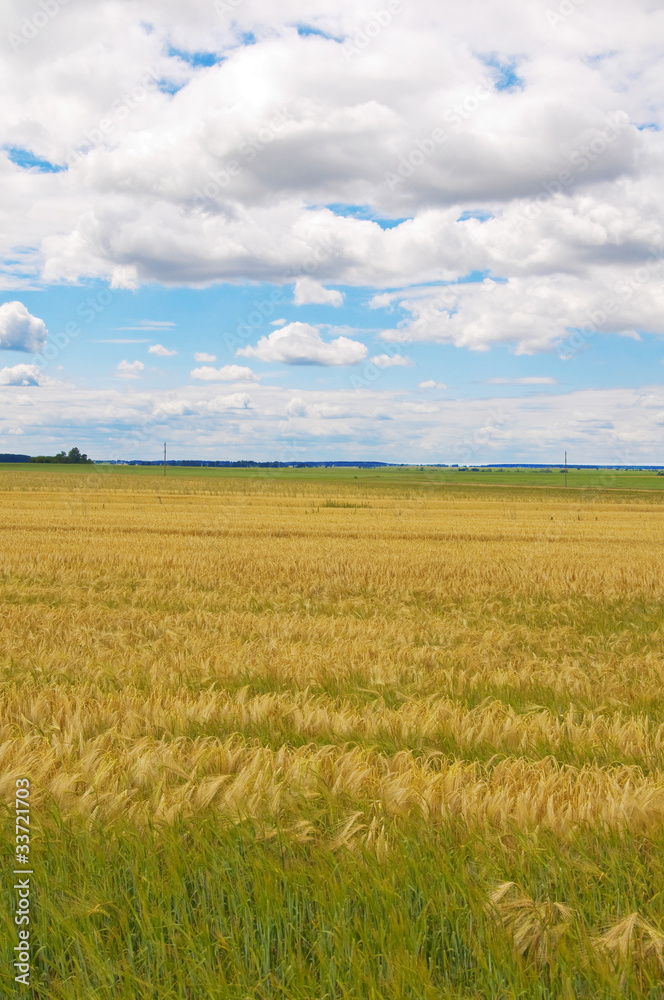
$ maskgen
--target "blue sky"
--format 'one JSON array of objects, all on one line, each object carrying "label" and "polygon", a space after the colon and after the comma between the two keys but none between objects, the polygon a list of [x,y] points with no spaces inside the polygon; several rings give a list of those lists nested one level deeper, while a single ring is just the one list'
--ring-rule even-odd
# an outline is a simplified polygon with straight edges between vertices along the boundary
[{"label": "blue sky", "polygon": [[[249,324],[254,334],[245,342],[253,344],[274,331],[273,321],[304,322],[319,327],[331,340],[344,326],[375,355],[387,349],[379,332],[394,324],[394,315],[389,309],[368,309],[374,290],[338,287],[346,295],[343,311],[324,305],[294,306],[292,286],[256,285],[222,285],[204,289],[170,288],[150,284],[135,291],[109,289],[106,283],[96,282],[74,288],[63,286],[26,292],[21,297],[30,312],[42,317],[53,334],[52,341],[73,321],[81,332],[42,369],[55,377],[61,365],[78,384],[116,385],[116,366],[123,360],[145,362],[146,372],[141,378],[153,388],[174,388],[190,381],[190,371],[198,366],[195,353],[215,354],[217,366],[237,364],[236,348],[228,342],[260,303],[271,303],[275,308],[262,322]],[[507,345],[484,352],[471,352],[444,344],[389,345],[413,360],[412,366],[381,370],[381,385],[416,390],[421,381],[432,378],[447,385],[447,395],[485,399],[507,394],[532,395],[534,384],[500,384],[497,379],[549,378],[550,386],[537,386],[537,391],[567,392],[592,385],[600,388],[638,387],[647,383],[664,359],[664,344],[658,335],[641,335],[639,340],[616,335],[600,337],[596,334],[569,360],[555,354],[516,355]],[[317,385],[346,389],[356,366],[282,365],[258,361],[254,367],[264,380],[281,379],[278,384],[306,390]],[[1,366],[24,360],[23,352],[1,351]],[[158,344],[178,353],[168,358],[149,355],[149,348]]]},{"label": "blue sky", "polygon": [[77,445],[95,457],[157,457],[166,437],[173,457],[458,462],[558,461],[565,448],[580,462],[659,463],[664,455],[664,198],[661,186],[661,47],[655,43],[664,15],[645,0],[629,7],[609,1],[600,23],[588,8],[510,0],[498,11],[474,0],[464,7],[396,2],[365,15],[349,3],[193,3],[185,9],[110,1],[94,24],[77,7],[62,4],[46,23],[32,24],[19,3],[8,3],[1,16],[7,47],[1,67],[10,95],[1,115],[0,450],[36,454]]}]

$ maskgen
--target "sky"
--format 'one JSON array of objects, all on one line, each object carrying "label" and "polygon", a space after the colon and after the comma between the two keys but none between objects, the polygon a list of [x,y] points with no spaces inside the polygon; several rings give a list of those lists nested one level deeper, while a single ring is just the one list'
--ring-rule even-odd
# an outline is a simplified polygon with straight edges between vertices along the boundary
[{"label": "sky", "polygon": [[571,461],[583,464],[664,464],[664,212],[663,157],[664,0],[440,0],[379,0],[367,7],[350,0],[103,0],[4,0],[0,16],[0,451],[36,455],[77,447],[96,459],[159,459],[166,440],[172,459],[330,460],[470,464]]}]

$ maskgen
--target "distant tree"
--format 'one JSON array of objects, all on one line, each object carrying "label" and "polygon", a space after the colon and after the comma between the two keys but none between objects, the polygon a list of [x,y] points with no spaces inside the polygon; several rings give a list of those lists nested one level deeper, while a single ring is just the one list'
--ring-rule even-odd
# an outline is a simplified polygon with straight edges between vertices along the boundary
[{"label": "distant tree", "polygon": [[88,459],[87,455],[80,452],[78,448],[74,446],[67,454],[64,450],[53,456],[38,456],[30,458],[30,462],[44,464],[95,464],[92,460]]},{"label": "distant tree", "polygon": [[67,463],[88,463],[87,455],[81,454],[80,450],[76,446],[69,451],[67,458]]}]

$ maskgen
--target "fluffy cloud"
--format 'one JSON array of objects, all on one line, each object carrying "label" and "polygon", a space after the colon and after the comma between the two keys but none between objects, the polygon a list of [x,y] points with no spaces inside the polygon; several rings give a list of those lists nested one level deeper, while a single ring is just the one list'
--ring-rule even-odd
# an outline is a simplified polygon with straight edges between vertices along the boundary
[{"label": "fluffy cloud", "polygon": [[203,352],[195,352],[194,357],[195,361],[201,363],[214,363],[217,359],[215,355],[210,354]]},{"label": "fluffy cloud", "polygon": [[423,389],[432,389],[436,388],[441,389],[445,389],[447,388],[446,384],[430,379],[418,383],[418,388]]},{"label": "fluffy cloud", "polygon": [[338,307],[342,306],[344,302],[344,295],[337,290],[331,289],[327,289],[319,282],[307,277],[302,277],[297,280],[295,284],[294,295],[294,304],[298,305],[317,304],[326,304]]},{"label": "fluffy cloud", "polygon": [[162,345],[160,344],[149,346],[148,353],[155,355],[159,357],[171,357],[177,355],[177,350],[170,350]]},{"label": "fluffy cloud", "polygon": [[18,301],[11,301],[0,306],[0,349],[28,352],[40,352],[45,345],[48,333],[44,321],[31,315],[23,304]]},{"label": "fluffy cloud", "polygon": [[[7,386],[35,386],[39,385],[41,380],[39,368],[35,365],[25,364],[19,364],[11,367],[3,367],[0,371],[0,385]],[[22,397],[21,402],[25,401]]]},{"label": "fluffy cloud", "polygon": [[561,357],[570,357],[597,333],[631,334],[635,328],[656,334],[661,331],[664,311],[663,256],[629,269],[611,267],[590,269],[583,277],[565,273],[519,276],[499,281],[490,279],[404,293],[398,304],[407,317],[396,327],[383,331],[382,338],[396,343],[421,342],[449,343],[474,350],[486,350],[497,344],[513,345],[517,354],[530,354],[557,349]]},{"label": "fluffy cloud", "polygon": [[353,418],[359,417],[357,410],[343,404],[327,402],[306,402],[300,397],[293,397],[286,406],[286,414],[290,417],[326,420],[332,419]]},{"label": "fluffy cloud", "polygon": [[310,365],[343,366],[357,364],[365,359],[368,352],[366,346],[342,335],[328,343],[323,341],[317,328],[305,323],[293,322],[261,338],[256,346],[239,349],[236,354],[269,362],[278,362],[295,365]]},{"label": "fluffy cloud", "polygon": [[190,372],[190,376],[194,379],[202,381],[212,382],[219,381],[223,382],[236,381],[254,381],[258,378],[249,367],[244,367],[236,365],[227,365],[219,368],[209,367],[202,367],[194,369]]},{"label": "fluffy cloud", "polygon": [[288,403],[286,407],[286,412],[288,416],[299,417],[306,417],[307,413],[307,405],[301,397],[293,397]]},{"label": "fluffy cloud", "polygon": [[119,377],[135,379],[139,377],[141,372],[145,370],[145,365],[139,359],[133,362],[129,362],[126,360],[121,360],[117,366],[116,373]]},{"label": "fluffy cloud", "polygon": [[235,393],[225,397],[216,397],[211,400],[202,402],[198,404],[198,412],[213,414],[227,411],[228,410],[244,410],[249,409],[253,406],[253,402],[250,396],[245,393]]},{"label": "fluffy cloud", "polygon": [[389,354],[381,354],[369,358],[370,362],[380,368],[401,367],[409,367],[413,365],[413,360],[407,357],[397,354],[387,355]]}]

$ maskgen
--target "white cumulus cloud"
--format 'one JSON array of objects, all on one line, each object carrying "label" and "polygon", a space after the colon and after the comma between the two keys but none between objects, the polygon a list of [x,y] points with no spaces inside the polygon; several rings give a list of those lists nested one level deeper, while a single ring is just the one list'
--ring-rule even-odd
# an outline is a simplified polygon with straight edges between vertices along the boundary
[{"label": "white cumulus cloud", "polygon": [[196,380],[212,382],[219,381],[223,382],[238,381],[257,381],[257,376],[250,368],[236,365],[227,365],[219,368],[210,367],[206,366],[194,369],[190,372],[190,376]]},{"label": "white cumulus cloud", "polygon": [[132,362],[123,359],[117,366],[116,373],[119,377],[128,378],[138,378],[140,373],[145,369],[145,365],[139,360]]},{"label": "white cumulus cloud", "polygon": [[297,305],[320,304],[327,304],[336,307],[342,306],[344,302],[344,295],[337,290],[325,288],[320,282],[308,277],[302,277],[297,280],[295,284],[293,303]]},{"label": "white cumulus cloud", "polygon": [[194,357],[195,361],[199,363],[214,363],[217,359],[216,355],[209,354],[204,352],[195,352]]},{"label": "white cumulus cloud", "polygon": [[228,410],[241,410],[250,409],[253,405],[251,397],[245,393],[235,393],[225,397],[218,397],[212,400],[201,402],[198,408],[201,413],[215,413],[224,412]]},{"label": "white cumulus cloud", "polygon": [[413,361],[409,357],[398,354],[391,355],[385,354],[370,357],[370,362],[380,368],[401,367],[409,367],[413,365]]},{"label": "white cumulus cloud", "polygon": [[300,397],[293,397],[288,403],[286,407],[286,412],[289,416],[300,417],[305,417],[307,414],[307,406],[304,400]]},{"label": "white cumulus cloud", "polygon": [[365,345],[344,336],[340,336],[329,343],[323,341],[317,328],[306,323],[294,322],[261,338],[256,346],[238,349],[237,354],[248,357],[254,357],[266,362],[278,362],[295,365],[309,365],[342,366],[357,364],[365,359],[368,352]]},{"label": "white cumulus cloud", "polygon": [[352,418],[357,416],[357,412],[347,405],[327,402],[314,402],[308,403],[300,397],[293,397],[286,406],[286,415],[293,417],[304,417],[323,420]]},{"label": "white cumulus cloud", "polygon": [[[0,385],[9,386],[35,386],[40,384],[40,373],[39,369],[36,365],[24,364],[18,364],[11,367],[3,367],[0,371]],[[19,397],[19,402],[23,402],[26,397]]]},{"label": "white cumulus cloud", "polygon": [[177,355],[177,350],[170,350],[162,345],[160,344],[149,346],[148,353],[161,357],[171,357]]},{"label": "white cumulus cloud", "polygon": [[0,306],[0,349],[40,353],[46,342],[48,332],[43,320],[31,315],[23,304],[18,301],[11,301]]},{"label": "white cumulus cloud", "polygon": [[432,389],[436,388],[441,389],[445,389],[448,387],[444,383],[429,379],[418,383],[418,387],[421,389]]}]

